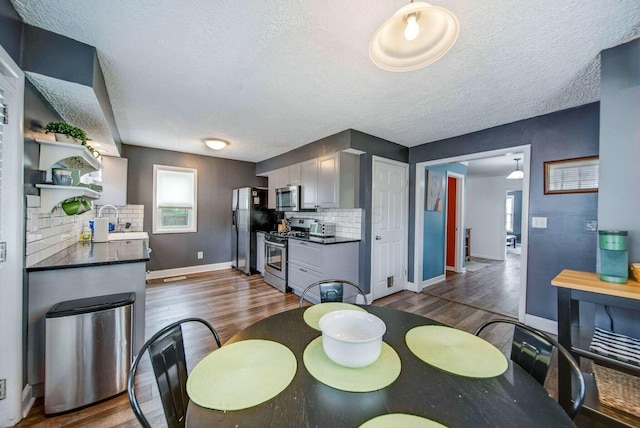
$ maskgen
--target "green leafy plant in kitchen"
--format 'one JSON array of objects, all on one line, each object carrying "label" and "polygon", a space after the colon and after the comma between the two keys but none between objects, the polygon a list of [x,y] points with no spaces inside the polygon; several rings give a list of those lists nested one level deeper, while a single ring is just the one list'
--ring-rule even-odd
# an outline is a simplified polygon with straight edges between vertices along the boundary
[{"label": "green leafy plant in kitchen", "polygon": [[74,139],[80,141],[82,145],[86,145],[86,143],[89,139],[86,134],[85,131],[77,127],[71,125],[65,122],[50,122],[44,128],[46,133],[62,134]]}]

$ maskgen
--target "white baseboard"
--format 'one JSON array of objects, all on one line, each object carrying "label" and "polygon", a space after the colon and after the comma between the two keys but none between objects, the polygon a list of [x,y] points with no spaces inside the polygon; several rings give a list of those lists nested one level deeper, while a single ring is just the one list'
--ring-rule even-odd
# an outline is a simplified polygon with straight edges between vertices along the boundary
[{"label": "white baseboard", "polygon": [[417,286],[414,282],[407,281],[406,284],[405,289],[409,291],[415,292],[419,292],[420,291]]},{"label": "white baseboard", "polygon": [[425,288],[432,285],[442,282],[446,280],[446,274],[442,274],[442,275],[432,278],[417,284],[418,285],[414,285],[410,291],[419,292],[423,290]]},{"label": "white baseboard", "polygon": [[557,322],[552,320],[528,314],[525,314],[525,318],[524,323],[530,326],[554,335],[558,335],[558,327]]},{"label": "white baseboard", "polygon": [[32,388],[30,384],[27,384],[23,390],[22,395],[22,418],[26,418],[29,412],[34,404],[36,399],[32,393]]},{"label": "white baseboard", "polygon": [[181,275],[185,275],[205,272],[226,269],[231,268],[231,262],[226,262],[224,263],[210,264],[185,267],[161,270],[147,272],[146,279],[149,280]]}]

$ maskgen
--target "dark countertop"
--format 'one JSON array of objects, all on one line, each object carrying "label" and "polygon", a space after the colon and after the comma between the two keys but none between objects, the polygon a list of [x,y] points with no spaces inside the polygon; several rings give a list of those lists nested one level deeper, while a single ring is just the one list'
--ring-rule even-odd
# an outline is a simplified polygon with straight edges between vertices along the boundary
[{"label": "dark countertop", "polygon": [[93,266],[117,264],[145,262],[149,260],[149,255],[145,240],[123,240],[100,243],[96,243],[88,241],[81,241],[26,269],[29,272],[71,268],[88,267]]},{"label": "dark countertop", "polygon": [[323,245],[327,245],[347,243],[354,242],[360,242],[361,239],[341,237],[335,236],[337,237],[325,237],[327,238],[319,237],[311,237],[307,238],[299,237],[290,237],[287,239],[293,239],[302,241],[315,243]]}]

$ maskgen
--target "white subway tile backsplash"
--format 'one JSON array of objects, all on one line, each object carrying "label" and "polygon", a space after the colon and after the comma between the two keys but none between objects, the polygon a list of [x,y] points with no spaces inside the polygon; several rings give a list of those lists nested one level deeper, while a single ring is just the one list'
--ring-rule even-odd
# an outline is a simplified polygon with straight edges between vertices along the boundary
[{"label": "white subway tile backsplash", "polygon": [[361,239],[361,229],[362,209],[342,209],[340,210],[324,210],[316,212],[285,212],[285,217],[301,217],[310,218],[337,224],[336,225],[336,235],[343,237],[357,239]]},{"label": "white subway tile backsplash", "polygon": [[[96,217],[99,206],[94,206],[92,210],[80,215],[68,216],[60,207],[56,207],[52,212],[42,212],[39,207],[30,207],[26,208],[25,231],[25,263],[27,267],[31,266],[63,250],[79,241],[81,233],[90,220]],[[144,205],[129,205],[123,208],[127,215],[120,215],[120,224],[123,225],[127,222],[132,223],[130,231],[143,231]],[[111,214],[105,217],[115,217],[115,210]],[[103,216],[104,216],[108,209],[104,209]]]}]

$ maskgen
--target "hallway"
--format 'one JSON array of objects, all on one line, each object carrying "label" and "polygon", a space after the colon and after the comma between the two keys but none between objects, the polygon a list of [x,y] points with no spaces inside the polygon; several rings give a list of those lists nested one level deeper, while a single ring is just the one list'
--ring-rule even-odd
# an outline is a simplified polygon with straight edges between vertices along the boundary
[{"label": "hallway", "polygon": [[500,315],[518,318],[518,311],[520,287],[520,256],[519,251],[508,251],[504,261],[473,257],[472,261],[488,264],[489,266],[473,272],[456,273],[447,270],[446,281],[424,288],[422,293],[449,301],[466,305]]}]

